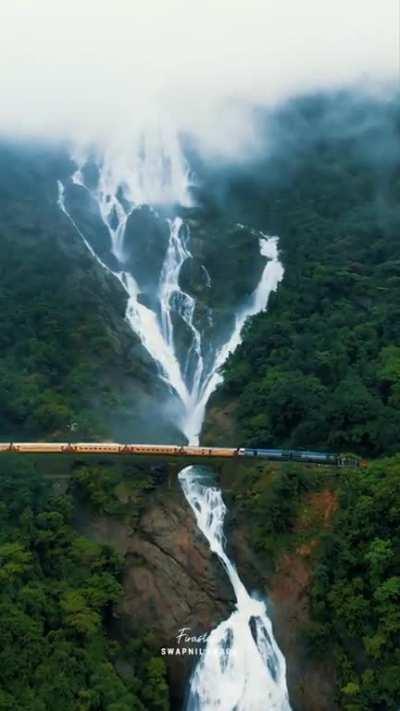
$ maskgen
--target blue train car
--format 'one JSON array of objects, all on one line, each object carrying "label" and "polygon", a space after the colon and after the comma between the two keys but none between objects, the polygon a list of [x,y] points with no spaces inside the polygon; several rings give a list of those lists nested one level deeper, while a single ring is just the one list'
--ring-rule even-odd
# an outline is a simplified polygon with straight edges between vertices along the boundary
[{"label": "blue train car", "polygon": [[240,448],[239,451],[239,455],[247,457],[257,457],[269,459],[274,460],[281,460],[286,459],[287,452],[285,450],[277,449],[260,449],[244,448]]},{"label": "blue train car", "polygon": [[292,458],[296,461],[302,461],[325,464],[332,464],[337,465],[337,455],[333,453],[320,452],[316,451],[292,451]]},{"label": "blue train car", "polygon": [[241,456],[263,458],[272,461],[292,461],[318,463],[323,464],[338,465],[338,456],[333,453],[303,450],[270,449],[260,448],[240,448],[237,453]]}]

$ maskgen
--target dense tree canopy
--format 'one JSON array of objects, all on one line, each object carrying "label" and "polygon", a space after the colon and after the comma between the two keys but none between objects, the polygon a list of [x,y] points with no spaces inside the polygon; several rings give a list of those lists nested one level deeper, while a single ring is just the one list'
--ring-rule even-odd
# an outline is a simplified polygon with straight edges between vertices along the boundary
[{"label": "dense tree canopy", "polygon": [[[0,710],[7,711],[21,710],[48,711],[55,709],[62,711],[167,711],[169,704],[164,662],[155,651],[150,637],[134,638],[122,649],[117,641],[111,641],[107,629],[120,594],[120,575],[122,562],[111,548],[96,544],[77,534],[71,526],[75,507],[69,496],[55,497],[49,493],[49,482],[41,478],[35,466],[2,458],[0,474],[1,503],[0,517]],[[116,671],[122,661],[129,672],[122,676]]]},{"label": "dense tree canopy", "polygon": [[311,600],[313,622],[306,631],[311,654],[319,655],[334,650],[338,672],[340,707],[347,711],[398,710],[400,701],[400,653],[399,648],[400,626],[400,457],[396,456],[372,464],[362,476],[357,472],[351,472],[342,477],[339,485],[340,505],[333,530],[326,535],[316,569]]},{"label": "dense tree canopy", "polygon": [[[373,461],[367,468],[348,470],[307,467],[291,464],[252,467],[233,478],[230,494],[235,526],[245,521],[252,549],[258,552],[267,580],[275,573],[288,557],[299,558],[310,572],[309,597],[309,621],[296,630],[303,655],[318,662],[327,660],[336,671],[336,700],[340,711],[397,711],[400,703],[400,654],[399,650],[400,618],[400,456]],[[323,500],[330,502],[330,510],[324,507]]]},{"label": "dense tree canopy", "polygon": [[[374,455],[397,451],[400,447],[400,206],[400,120],[395,105],[352,104],[350,99],[337,97],[336,106],[327,96],[296,102],[281,112],[275,154],[238,180],[231,180],[226,200],[249,220],[253,218],[267,233],[279,235],[285,274],[277,293],[271,296],[268,312],[255,317],[246,328],[243,344],[229,360],[224,370],[225,382],[214,403],[238,400],[235,435],[241,443],[260,446],[320,447]],[[341,125],[334,124],[341,110],[343,115]]]}]

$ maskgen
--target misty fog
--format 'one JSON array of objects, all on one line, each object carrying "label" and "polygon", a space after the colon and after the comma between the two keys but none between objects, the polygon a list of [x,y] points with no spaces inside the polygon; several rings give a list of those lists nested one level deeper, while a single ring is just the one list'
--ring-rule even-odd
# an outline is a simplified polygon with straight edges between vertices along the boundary
[{"label": "misty fog", "polygon": [[295,94],[318,89],[358,86],[369,92],[385,91],[396,83],[398,71],[398,0],[338,0],[334,3],[311,0],[296,2],[289,0],[226,0],[197,2],[178,0],[135,2],[124,0],[112,4],[103,0],[71,1],[67,4],[48,0],[5,0],[2,4],[0,29],[1,95],[0,133],[10,136],[57,138],[66,137],[77,142],[124,143],[147,126],[162,126],[164,131],[190,131],[204,148],[220,154],[233,155],[257,150],[258,140],[251,107],[255,105],[270,105]]}]

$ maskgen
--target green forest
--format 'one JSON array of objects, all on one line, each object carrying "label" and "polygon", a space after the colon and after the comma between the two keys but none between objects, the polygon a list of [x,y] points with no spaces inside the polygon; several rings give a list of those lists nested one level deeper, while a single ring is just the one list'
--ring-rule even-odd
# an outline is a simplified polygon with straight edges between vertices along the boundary
[{"label": "green forest", "polygon": [[[398,711],[400,696],[400,655],[398,642],[400,633],[400,459],[399,455],[375,461],[362,471],[318,469],[292,464],[283,465],[278,469],[272,465],[268,477],[262,467],[255,467],[235,477],[230,491],[231,507],[234,512],[234,525],[245,520],[253,549],[263,562],[266,578],[271,578],[282,555],[294,554],[305,545],[310,548],[313,574],[309,597],[310,621],[298,630],[304,652],[311,659],[333,662],[336,673],[336,701],[341,711]],[[319,513],[309,507],[310,496],[322,491],[328,492],[337,504],[337,511],[328,526]],[[307,525],[298,526],[302,517]]]},{"label": "green forest", "polygon": [[400,652],[399,648],[400,624],[400,456],[374,462],[362,476],[356,471],[348,472],[341,477],[338,485],[339,507],[332,530],[323,539],[316,566],[311,594],[312,622],[305,631],[310,653],[316,656],[333,652],[338,676],[338,694],[340,706],[345,711],[398,710],[400,696]]},{"label": "green forest", "polygon": [[[247,325],[243,342],[224,367],[224,383],[213,400],[217,407],[236,400],[233,437],[243,445],[258,446],[314,447],[374,456],[400,451],[400,117],[397,104],[352,106],[350,99],[336,98],[317,97],[305,99],[282,111],[279,130],[293,136],[289,147],[282,138],[283,147],[268,162],[229,184],[228,198],[244,220],[256,219],[267,234],[278,235],[285,275],[277,293],[271,295],[267,312],[257,316]],[[347,112],[348,125],[335,126],[335,115]]]},{"label": "green forest", "polygon": [[142,636],[132,636],[122,644],[110,632],[121,590],[121,577],[123,561],[110,547],[99,545],[77,533],[74,526],[75,502],[70,495],[54,496],[49,480],[42,477],[33,461],[17,461],[2,456],[0,475],[1,502],[0,551],[0,710],[5,711],[92,711],[167,711],[169,707],[165,665],[150,635],[144,629]]}]

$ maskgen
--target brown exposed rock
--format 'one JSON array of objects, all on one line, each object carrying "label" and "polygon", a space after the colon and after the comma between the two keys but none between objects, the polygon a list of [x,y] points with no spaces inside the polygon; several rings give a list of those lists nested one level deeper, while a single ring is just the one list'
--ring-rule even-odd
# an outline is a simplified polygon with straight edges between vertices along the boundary
[{"label": "brown exposed rock", "polygon": [[[206,541],[196,527],[193,515],[182,494],[164,492],[164,499],[157,498],[145,511],[136,530],[132,530],[128,524],[106,516],[96,517],[90,524],[90,535],[98,541],[114,546],[125,559],[122,600],[118,612],[122,627],[127,631],[131,629],[152,629],[161,647],[177,647],[178,629],[185,627],[190,628],[192,636],[207,633],[228,616],[233,603],[233,594],[217,559],[211,555]],[[166,657],[172,694],[177,709],[181,703],[194,657]]]},{"label": "brown exposed rock", "polygon": [[124,597],[121,610],[134,621],[153,626],[155,621],[153,613],[157,612],[157,624],[160,640],[171,642],[175,638],[179,627],[188,626],[196,633],[207,631],[226,614],[232,595],[226,584],[218,562],[210,557],[208,545],[196,528],[192,514],[182,497],[182,502],[170,500],[152,507],[141,519],[139,532],[131,536],[127,549],[127,562],[124,581]]},{"label": "brown exposed rock", "polygon": [[310,549],[302,545],[294,554],[283,556],[278,565],[277,571],[270,582],[268,592],[273,608],[273,619],[277,640],[286,658],[288,685],[293,707],[297,711],[333,711],[337,708],[333,700],[335,680],[334,669],[328,664],[310,659],[299,634],[302,627],[309,621],[308,600],[308,591],[311,579]]},{"label": "brown exposed rock", "polygon": [[[318,544],[318,539],[313,538],[298,546],[294,553],[283,554],[277,565],[277,569],[268,586],[268,593],[273,606],[274,622],[278,641],[287,661],[288,684],[294,709],[298,711],[336,711],[337,707],[334,700],[335,672],[333,665],[327,662],[310,659],[301,636],[301,628],[309,622],[309,604],[308,595],[312,577],[312,555]],[[305,532],[317,525],[322,529],[329,526],[338,504],[335,492],[325,489],[319,492],[312,492],[306,497],[305,506],[296,526],[297,531]]]}]

